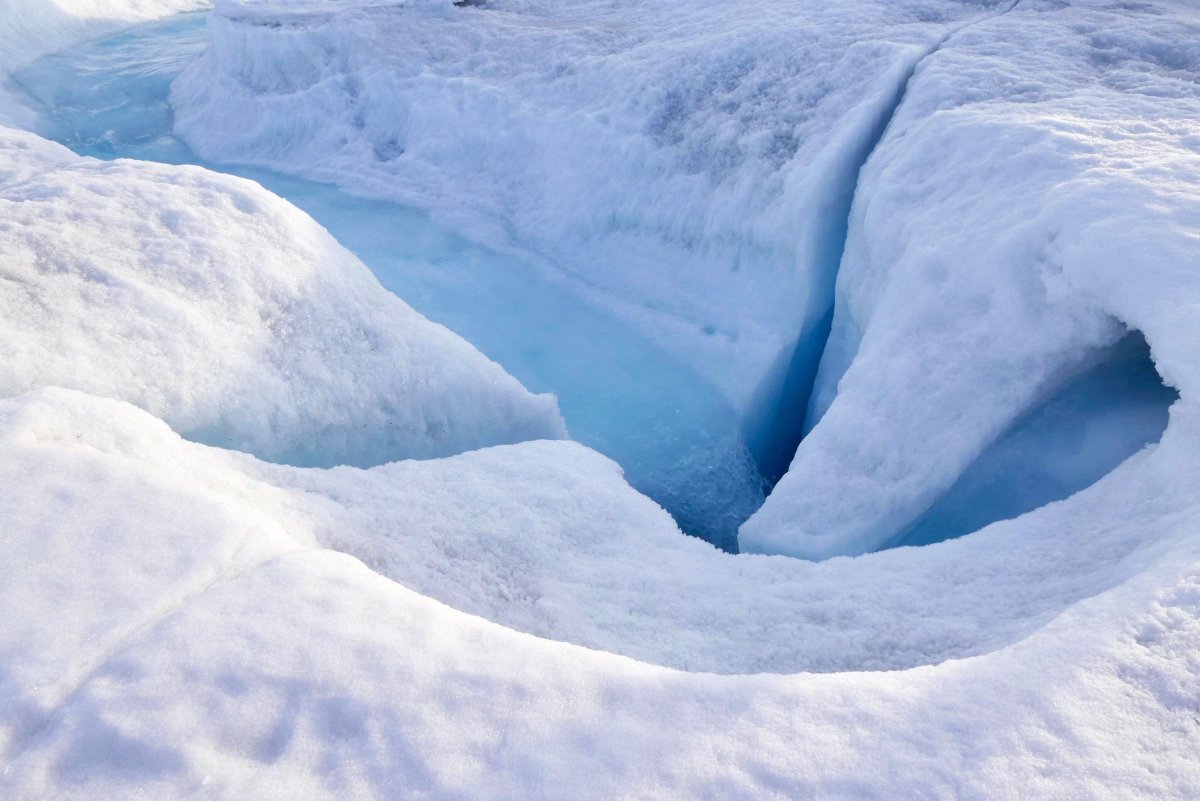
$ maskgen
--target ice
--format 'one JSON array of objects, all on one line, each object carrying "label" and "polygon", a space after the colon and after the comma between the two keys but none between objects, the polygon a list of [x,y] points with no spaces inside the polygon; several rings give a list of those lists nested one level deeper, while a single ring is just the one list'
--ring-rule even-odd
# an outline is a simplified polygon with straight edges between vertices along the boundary
[{"label": "ice", "polygon": [[7,354],[0,366],[0,395],[11,396],[42,385],[66,386],[133,402],[167,421],[192,438],[299,465],[376,464],[401,458],[441,456],[487,445],[565,435],[553,397],[533,395],[453,333],[426,320],[380,286],[360,262],[309,217],[254,183],[197,169],[85,159],[27,133],[0,128],[0,233],[3,237],[0,332]]},{"label": "ice", "polygon": [[213,46],[173,84],[176,129],[205,158],[251,164],[337,183],[350,191],[409,203],[495,247],[519,247],[694,370],[731,409],[733,424],[768,479],[776,476],[791,457],[830,309],[833,280],[857,170],[914,64],[950,30],[965,21],[997,12],[999,5],[973,2],[861,2],[852,7],[760,1],[750,15],[711,0],[689,4],[686,14],[673,3],[624,2],[492,3],[469,9],[438,2],[387,6],[356,5],[337,14],[325,3],[227,4],[210,16]]},{"label": "ice", "polygon": [[208,0],[3,0],[0,4],[0,124],[33,125],[34,115],[8,80],[8,73],[40,56],[119,28],[173,14],[210,7]]},{"label": "ice", "polygon": [[[978,23],[953,36],[918,68],[890,128],[862,172],[839,278],[831,344],[818,377],[812,416],[820,417],[782,481],[738,534],[742,548],[817,558],[868,551],[888,544],[924,513],[1002,433],[1093,362],[1130,328],[1144,333],[1163,381],[1187,397],[1185,378],[1163,353],[1176,338],[1146,306],[1166,303],[1173,320],[1179,276],[1194,271],[1200,157],[1191,136],[1200,107],[1195,49],[1196,17],[1167,2],[1152,15],[1088,2],[1053,7],[1033,3]],[[1109,463],[1118,450],[1101,453],[1090,471]]]},{"label": "ice", "polygon": [[[750,19],[705,2],[666,16],[660,6],[578,3],[548,6],[499,2],[462,10],[435,3],[335,12],[322,5],[225,5],[211,17],[213,44],[172,86],[178,131],[204,154],[329,179],[356,192],[405,199],[491,242],[545,256],[567,281],[688,364],[727,400],[713,416],[680,420],[679,433],[694,442],[727,415],[767,486],[794,469],[740,536],[749,549],[819,558],[894,544],[1004,431],[1082,370],[1126,331],[1117,318],[1071,292],[1036,307],[1036,274],[1009,264],[1037,258],[1038,244],[1010,248],[1009,234],[1026,229],[1037,208],[1012,198],[1041,197],[1075,167],[1048,167],[1038,144],[1005,187],[990,191],[1011,169],[1005,152],[985,175],[973,152],[995,138],[989,130],[956,145],[949,158],[931,111],[1013,98],[1023,106],[1039,80],[1059,87],[1050,104],[1091,81],[1092,57],[1050,43],[1043,55],[994,55],[996,29],[1038,17],[1035,37],[1071,42],[1080,32],[1047,33],[1065,17],[1126,13],[1079,4],[1058,11],[1006,3],[836,7],[794,16],[767,2]],[[1071,481],[1043,482],[1019,504],[997,483],[994,502],[975,499],[980,524],[1062,497],[1108,471],[1162,428],[1101,453]],[[907,322],[867,335],[889,354],[852,371],[865,387],[834,405],[833,422],[813,431],[857,355],[868,319],[854,285],[885,295]],[[633,471],[634,484],[666,503],[690,529],[730,495],[685,480],[693,498],[714,497],[693,515],[679,514],[681,492],[662,493]],[[905,155],[911,163],[900,180],[881,185],[880,162]],[[942,174],[950,198],[911,197]],[[831,329],[832,282],[841,262],[846,274]],[[920,354],[927,328],[941,329],[942,349]],[[907,150],[913,126],[934,131],[921,149]],[[937,274],[954,271],[959,288],[940,289]],[[1000,123],[1048,133],[1016,115]],[[733,520],[754,506],[754,493],[745,493]],[[916,214],[929,221],[926,233],[914,234]],[[974,188],[950,194],[967,173]],[[981,249],[978,231],[987,231],[995,243]],[[885,293],[893,271],[901,290]],[[814,436],[796,449],[805,426]],[[1009,341],[978,357],[997,338]],[[862,219],[869,206],[882,222]],[[897,201],[880,197],[894,184]],[[1157,420],[1170,400],[1162,393]]]},{"label": "ice", "polygon": [[1127,337],[1102,358],[1101,362],[1067,384],[988,446],[919,520],[896,538],[895,545],[922,545],[971,533],[995,521],[1018,516],[1090,486],[1138,450],[1159,440],[1168,422],[1168,408],[1179,398],[1177,393],[1163,385],[1153,366],[1145,340],[1136,334]]},{"label": "ice", "polygon": [[[687,531],[734,551],[737,527],[762,503],[765,485],[729,403],[696,372],[635,331],[523,259],[474,244],[408,207],[344,194],[331,186],[253,168],[233,168],[233,172],[254,180],[308,212],[368,265],[383,284],[426,316],[457,331],[534,391],[555,393],[573,437],[619,461],[633,485],[667,507]],[[129,157],[174,163],[198,162],[187,146],[171,135],[172,114],[166,101],[169,82],[208,42],[204,15],[183,15],[133,29],[39,61],[18,71],[16,82],[41,105],[41,131],[81,153],[102,158]],[[229,172],[228,165],[206,165]]]}]

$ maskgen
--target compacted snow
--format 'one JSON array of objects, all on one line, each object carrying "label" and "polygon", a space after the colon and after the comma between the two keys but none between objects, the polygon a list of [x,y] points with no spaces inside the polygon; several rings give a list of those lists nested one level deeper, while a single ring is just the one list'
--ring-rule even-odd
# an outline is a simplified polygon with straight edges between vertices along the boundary
[{"label": "compacted snow", "polygon": [[[0,522],[9,574],[0,591],[0,794],[6,798],[1193,799],[1200,796],[1200,453],[1200,11],[1174,2],[844,3],[487,2],[467,7],[427,3],[224,3],[209,17],[211,45],[167,41],[151,81],[190,63],[172,91],[180,132],[208,159],[258,164],[416,205],[487,244],[562,280],[537,311],[575,302],[589,334],[631,326],[716,395],[757,476],[789,469],[742,531],[740,556],[683,535],[668,513],[630,486],[617,463],[564,436],[553,399],[532,394],[467,343],[389,294],[318,222],[253,182],[192,167],[82,158],[29,132],[0,128],[0,342]],[[92,6],[0,0],[0,44],[33,37],[0,65],[9,72],[90,32],[181,10],[167,1]],[[124,125],[147,111],[143,155],[180,161],[188,151],[159,128],[171,111],[105,82],[120,129],[56,134],[83,150],[124,147]],[[325,218],[374,257],[394,247],[352,221],[376,202],[359,197]],[[260,173],[275,189],[328,212],[325,191]],[[0,102],[8,121],[50,130],[15,94]],[[390,290],[431,286],[381,264]],[[687,414],[671,435],[708,434],[704,415]],[[667,372],[641,405],[689,384]],[[36,93],[68,107],[84,93]],[[710,465],[738,447],[703,448]]]}]

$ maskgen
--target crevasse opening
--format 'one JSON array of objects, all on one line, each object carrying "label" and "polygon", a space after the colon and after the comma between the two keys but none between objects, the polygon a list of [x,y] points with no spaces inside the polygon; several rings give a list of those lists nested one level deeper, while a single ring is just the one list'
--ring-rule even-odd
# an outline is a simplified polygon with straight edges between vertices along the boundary
[{"label": "crevasse opening", "polygon": [[[265,171],[222,164],[219,169],[254,179],[310,213],[373,270],[381,283],[430,318],[461,334],[534,391],[556,393],[573,437],[619,461],[632,485],[663,505],[686,531],[729,551],[737,551],[737,527],[759,507],[768,489],[785,473],[803,433],[814,421],[806,418],[813,379],[829,333],[829,309],[800,339],[772,385],[761,389],[748,426],[739,426],[734,410],[706,380],[618,319],[592,305],[521,258],[476,245],[419,212],[393,203],[351,196],[327,185]],[[1095,366],[1030,412],[985,451],[923,515],[885,546],[920,545],[951,539],[1068,496],[1097,480],[1134,452],[1161,437],[1175,393],[1161,383],[1141,335],[1132,334]],[[41,60],[13,77],[45,109],[45,133],[82,154],[105,158],[127,157],[172,163],[202,163],[171,131],[173,115],[167,97],[172,79],[206,46],[205,14],[189,14],[141,26]],[[831,284],[840,259],[859,171],[881,138],[903,99],[905,78],[849,161],[816,254]],[[220,436],[191,432],[199,440],[228,447]]]}]

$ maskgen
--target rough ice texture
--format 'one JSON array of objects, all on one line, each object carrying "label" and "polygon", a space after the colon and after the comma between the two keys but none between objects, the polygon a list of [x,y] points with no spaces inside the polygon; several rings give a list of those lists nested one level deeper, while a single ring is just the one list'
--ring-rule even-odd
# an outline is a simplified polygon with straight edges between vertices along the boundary
[{"label": "rough ice texture", "polygon": [[10,396],[44,385],[67,386],[136,403],[194,439],[252,452],[268,459],[306,465],[376,464],[401,458],[440,456],[488,445],[565,435],[553,397],[532,395],[458,336],[423,318],[380,286],[367,269],[306,215],[254,183],[193,168],[85,159],[29,134],[0,128],[0,336],[6,355],[0,363],[0,395]]},{"label": "rough ice texture", "polygon": [[1200,20],[1194,10],[1164,2],[1132,11],[1099,3],[1030,3],[961,31],[921,64],[886,135],[862,172],[837,288],[837,311],[813,399],[812,416],[822,415],[765,505],[739,532],[742,548],[817,558],[863,552],[881,546],[929,507],[973,459],[1017,417],[1087,365],[1129,327],[1144,331],[1163,379],[1187,396],[1196,360],[1180,353],[1196,347],[1191,325],[1177,325],[1193,306],[1200,267],[1200,69]]},{"label": "rough ice texture", "polygon": [[675,2],[500,2],[460,9],[445,1],[381,6],[352,4],[334,15],[326,3],[222,4],[210,19],[211,47],[172,87],[177,129],[203,158],[249,163],[334,182],[353,192],[385,196],[425,209],[492,245],[517,246],[544,257],[593,300],[615,311],[715,384],[743,417],[752,446],[762,451],[799,340],[801,362],[831,308],[833,276],[858,163],[913,64],[950,29],[999,8],[992,2],[860,2],[851,4],[756,2],[752,10],[715,0],[688,3],[685,13]]},{"label": "rough ice texture", "polygon": [[[0,742],[6,761],[0,788],[9,799],[126,797],[287,798],[837,798],[1194,798],[1200,789],[1196,646],[1200,639],[1200,490],[1194,444],[1200,425],[1193,405],[1180,404],[1165,441],[1079,496],[954,543],[818,564],[711,552],[711,564],[742,575],[744,597],[773,590],[752,584],[758,564],[798,564],[818,586],[797,613],[813,620],[806,649],[834,652],[857,637],[881,655],[910,644],[904,628],[885,636],[860,623],[866,614],[903,616],[886,598],[854,598],[843,593],[857,584],[880,584],[887,560],[911,560],[903,572],[927,598],[974,588],[979,605],[1023,605],[1038,585],[999,587],[994,579],[1054,567],[1086,598],[1023,638],[973,658],[900,672],[732,676],[680,672],[514,632],[408,590],[327,546],[348,547],[382,570],[405,570],[400,551],[409,530],[433,533],[425,553],[461,541],[464,558],[494,566],[464,585],[454,559],[442,557],[443,574],[404,580],[424,591],[434,585],[468,608],[532,607],[553,618],[571,592],[554,582],[583,570],[625,580],[610,603],[632,609],[700,600],[687,580],[647,573],[637,546],[646,535],[666,549],[666,518],[620,482],[613,464],[570,443],[528,443],[431,462],[388,465],[359,474],[279,467],[188,442],[132,406],[61,389],[0,402],[0,501],[10,578],[0,584],[0,607],[21,612],[0,617]],[[571,529],[594,513],[593,503],[608,510],[594,525],[621,561],[578,548]],[[531,517],[538,521],[525,552],[541,554],[514,572],[505,552]],[[787,635],[761,620],[757,643]],[[494,535],[491,552],[472,528]],[[659,639],[686,638],[665,625]]]}]

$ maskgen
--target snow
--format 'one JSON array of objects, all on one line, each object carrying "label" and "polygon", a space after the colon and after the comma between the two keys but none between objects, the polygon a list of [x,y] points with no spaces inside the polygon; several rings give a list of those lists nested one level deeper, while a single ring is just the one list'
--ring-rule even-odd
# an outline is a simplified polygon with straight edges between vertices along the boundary
[{"label": "snow", "polygon": [[820,368],[812,413],[821,419],[799,449],[787,474],[738,535],[742,548],[817,558],[868,551],[886,544],[926,510],[1007,427],[1091,363],[1129,328],[1144,332],[1160,375],[1187,400],[1196,341],[1192,324],[1181,320],[1196,291],[1200,161],[1194,138],[1200,106],[1195,14],[1167,2],[1151,14],[1088,3],[1052,7],[1035,3],[974,25],[949,40],[919,67],[887,134],[863,170],[839,278],[832,342]]},{"label": "snow", "polygon": [[[622,260],[593,288],[645,304],[649,287],[742,249],[748,233],[830,230],[801,186],[854,187],[829,339],[818,373],[811,431],[764,507],[743,529],[743,546],[829,559],[723,552],[679,532],[666,512],[627,485],[617,464],[575,442],[527,439],[562,434],[555,407],[389,293],[314,220],[255,183],[194,168],[81,158],[32,134],[0,128],[0,514],[6,574],[0,585],[0,797],[26,799],[618,798],[831,799],[964,798],[1193,799],[1200,796],[1200,406],[1200,113],[1200,22],[1193,5],[1028,1],[964,16],[937,5],[828,4],[799,20],[766,1],[744,20],[703,2],[689,6],[525,2],[462,10],[445,3],[225,6],[214,27],[241,73],[200,61],[178,91],[220,91],[233,121],[269,96],[308,135],[276,141],[304,172],[316,157],[363,191],[396,178],[337,148],[346,118],[332,101],[359,70],[297,88],[340,58],[387,67],[355,90],[373,113],[443,116],[453,101],[494,100],[487,128],[444,126],[444,144],[499,155],[532,130],[536,147],[509,156],[545,176],[482,171],[463,187],[512,178],[461,209],[465,218],[526,231],[572,231],[574,209],[625,196],[636,214],[706,207],[675,229],[631,226],[628,239],[562,235],[582,252],[574,271],[641,238],[651,265],[697,219],[731,233],[646,276]],[[650,98],[665,72],[742,49],[790,61],[789,35],[804,57],[841,50],[878,70],[833,59],[769,84],[879,99],[874,115],[830,100],[797,152],[795,182],[774,190],[761,159],[738,162],[710,193],[672,194],[689,173],[666,170],[630,184],[630,164],[655,165],[639,130],[596,94],[616,72]],[[718,289],[691,283],[664,319],[693,302],[794,338],[799,317],[775,317],[734,290],[774,275],[767,267]],[[866,553],[899,537],[941,539],[958,512],[979,512],[975,486],[1014,480],[1015,516],[946,542]],[[404,41],[428,71],[428,106],[381,101],[408,56]],[[1011,465],[1032,465],[1074,494],[1030,509]],[[706,170],[716,165],[722,108],[700,105],[695,156]],[[824,185],[803,147],[857,148],[871,145]],[[544,73],[554,24],[571,65],[559,90]],[[711,376],[759,370],[769,349],[746,332],[747,367],[711,362]],[[414,155],[408,192],[459,177],[450,167],[425,174]],[[771,204],[804,206],[804,226],[772,229]],[[737,93],[755,114],[734,140],[784,108]],[[606,146],[614,165],[594,196],[585,193]],[[630,134],[553,143],[574,127]],[[575,187],[539,201],[540,179]],[[683,335],[672,346],[700,360],[703,349]]]},{"label": "snow", "polygon": [[251,182],[192,168],[84,159],[30,134],[0,129],[0,231],[3,238],[0,331],[7,353],[0,367],[0,395],[11,396],[39,386],[64,386],[134,402],[197,440],[253,452],[271,460],[310,465],[376,464],[401,458],[440,456],[498,443],[565,436],[552,396],[534,396],[455,334],[426,320],[377,284],[366,268],[308,216]]},{"label": "snow", "polygon": [[[262,464],[251,457],[187,442],[133,406],[58,389],[0,402],[0,492],[11,577],[0,589],[5,607],[26,610],[0,620],[5,659],[1,728],[7,762],[0,786],[9,798],[181,797],[234,798],[456,797],[487,798],[626,797],[825,798],[966,797],[1190,798],[1198,790],[1195,644],[1200,633],[1200,524],[1193,446],[1200,422],[1190,408],[1177,408],[1165,441],[1081,496],[957,542],[817,564],[776,557],[713,555],[713,561],[749,565],[772,560],[818,574],[840,564],[840,582],[873,581],[870,565],[975,549],[975,589],[1021,562],[1045,565],[1045,555],[1023,550],[1050,532],[1068,532],[1054,549],[1060,556],[1098,551],[1122,579],[1098,583],[1084,571],[1071,574],[1091,595],[1014,643],[968,658],[902,672],[729,676],[681,672],[514,632],[424,597],[327,548],[310,488],[322,487],[358,519],[390,517],[399,532],[453,522],[456,508],[474,507],[492,532],[523,525],[503,512],[486,517],[496,498],[542,493],[539,516],[566,537],[579,510],[574,482],[599,483],[616,520],[626,512],[652,522],[651,505],[617,483],[612,464],[570,443],[531,442],[448,459],[376,467],[360,475]],[[842,616],[841,632],[853,632],[855,605],[835,591],[803,608],[813,615]],[[911,566],[904,573],[935,594],[965,579]],[[667,587],[628,583],[625,592],[655,602],[671,598]],[[414,508],[392,503],[387,491],[423,500]],[[1137,544],[1120,556],[1105,535]],[[565,569],[569,547],[542,567]],[[979,550],[989,536],[1013,547]],[[1024,600],[1010,589],[998,593],[1008,605]],[[1007,552],[1009,563],[980,562]],[[642,558],[626,550],[626,569]]]},{"label": "snow", "polygon": [[864,2],[836,4],[758,1],[750,14],[713,0],[691,3],[683,14],[675,2],[566,2],[492,2],[481,8],[456,8],[446,1],[381,6],[354,4],[333,14],[327,3],[223,4],[210,18],[212,45],[172,86],[177,130],[204,159],[260,166],[335,183],[354,193],[397,200],[423,209],[495,247],[518,248],[691,367],[723,397],[764,473],[782,472],[793,452],[778,446],[796,433],[830,310],[833,278],[858,165],[914,64],[951,29],[1000,8],[986,2]]}]

